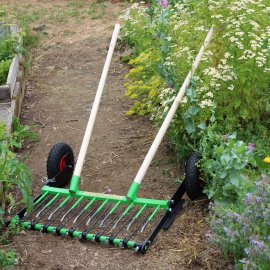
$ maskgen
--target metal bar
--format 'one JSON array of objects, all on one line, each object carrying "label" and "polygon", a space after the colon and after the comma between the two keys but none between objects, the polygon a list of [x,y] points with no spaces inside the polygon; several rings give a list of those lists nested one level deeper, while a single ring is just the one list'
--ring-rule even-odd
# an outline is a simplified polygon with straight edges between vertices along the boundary
[{"label": "metal bar", "polygon": [[148,217],[144,218],[143,220],[136,228],[126,239],[126,241],[128,241],[132,238],[131,237],[135,235],[138,230],[142,225],[143,224],[144,224]]},{"label": "metal bar", "polygon": [[[114,222],[121,214],[121,210],[112,220],[107,226],[108,227],[104,227],[106,228],[101,232],[101,235],[105,233],[107,230]],[[123,208],[124,210],[124,207]]]},{"label": "metal bar", "polygon": [[114,230],[118,224],[122,219],[129,211],[133,206],[135,204],[131,203],[133,204],[130,204],[121,216],[116,222],[113,227]]},{"label": "metal bar", "polygon": [[[151,199],[145,198],[137,198],[133,201],[127,200],[126,196],[122,196],[111,194],[98,193],[82,191],[78,191],[76,194],[72,194],[72,197],[79,198],[82,196],[86,199],[90,200],[94,198],[97,200],[103,201],[107,199],[111,202],[118,203],[120,200],[122,204],[126,204],[129,205],[134,202],[134,205],[142,206],[145,204],[150,207],[155,207],[159,204],[161,208],[169,209],[170,200]],[[47,191],[51,194],[57,194],[59,193],[64,196],[69,196],[70,194],[68,189],[54,187],[44,186],[42,189],[43,192]]]},{"label": "metal bar", "polygon": [[74,220],[73,223],[75,224],[76,223],[78,219],[83,213],[84,212],[95,202],[95,198],[94,198],[86,205],[87,206],[83,208],[83,209],[79,214]]},{"label": "metal bar", "polygon": [[61,223],[67,215],[76,207],[77,207],[77,205],[81,202],[84,197],[82,196],[78,199],[80,200],[77,200],[75,204],[69,209],[69,212],[68,210],[62,218],[61,219]]},{"label": "metal bar", "polygon": [[90,228],[87,229],[86,233],[89,233],[90,231],[95,225],[96,224],[99,222],[97,221],[101,221],[99,220],[105,215],[107,211],[111,206],[111,204],[109,205],[105,208],[104,213],[100,215],[97,219],[90,227]]},{"label": "metal bar", "polygon": [[136,213],[136,211],[134,211],[134,212],[131,216],[124,224],[120,229],[114,236],[113,234],[113,238],[116,238],[117,236],[123,229],[132,219],[135,215]]},{"label": "metal bar", "polygon": [[109,199],[105,200],[102,204],[97,210],[88,220],[86,223],[86,226],[88,226],[88,225],[91,221],[103,208],[106,204],[107,204],[108,200]]},{"label": "metal bar", "polygon": [[[51,220],[52,213],[49,217],[48,220],[48,221],[52,221],[50,223],[46,223],[46,225],[49,225],[58,218],[63,211],[73,202],[73,199],[67,203],[62,209],[63,210],[59,211],[59,214],[58,212],[54,219]],[[59,208],[58,206],[57,211]],[[53,215],[55,212],[54,210]]]},{"label": "metal bar", "polygon": [[56,209],[52,212],[48,218],[49,221],[55,213],[62,207],[64,207],[62,206],[66,204],[65,203],[69,200],[71,196],[68,196]]},{"label": "metal bar", "polygon": [[138,212],[132,220],[127,227],[127,232],[131,226],[134,222],[142,213],[146,207],[148,205],[145,204]]},{"label": "metal bar", "polygon": [[122,201],[118,201],[111,210],[105,217],[101,222],[100,225],[100,227],[102,227],[104,223],[108,218],[118,207],[121,202]]},{"label": "metal bar", "polygon": [[47,196],[49,192],[47,191],[43,194],[42,194],[40,198],[36,201],[34,205],[36,205],[40,202]]},{"label": "metal bar", "polygon": [[[53,205],[54,202],[58,201],[60,195],[59,193],[55,195],[44,207],[40,210],[36,216],[37,219],[43,211],[47,208]],[[48,211],[45,212],[45,213],[46,214]]]},{"label": "metal bar", "polygon": [[[63,226],[67,224],[80,210],[81,208],[78,208],[67,220],[63,223],[62,224],[60,227],[60,229],[64,227]],[[85,205],[88,203],[85,203],[83,207],[82,205],[82,208],[85,207]],[[62,218],[60,221],[62,222]]]},{"label": "metal bar", "polygon": [[142,233],[146,227],[149,223],[154,217],[160,208],[158,205],[153,212],[149,217],[145,224],[143,226],[141,230]]},{"label": "metal bar", "polygon": [[[34,206],[34,209],[27,214],[27,215],[23,217],[24,218],[20,220],[23,221],[24,221],[34,213],[43,205],[44,201],[40,201],[38,205],[37,204],[35,208]],[[44,199],[48,201],[49,201],[51,197],[49,194],[48,198]]]},{"label": "metal bar", "polygon": [[95,212],[98,207],[98,204],[95,208],[94,206],[94,209],[81,220],[80,223],[73,229],[75,230],[83,223],[84,223],[85,220]]},{"label": "metal bar", "polygon": [[57,203],[60,198],[58,197],[53,203],[49,205],[49,207],[38,217],[42,218],[49,212],[55,203]]}]

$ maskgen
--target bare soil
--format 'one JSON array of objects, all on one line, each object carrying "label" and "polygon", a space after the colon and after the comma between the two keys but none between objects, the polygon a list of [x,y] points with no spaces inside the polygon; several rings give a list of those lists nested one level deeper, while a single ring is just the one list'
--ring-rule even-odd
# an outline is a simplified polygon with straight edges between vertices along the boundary
[{"label": "bare soil", "polygon": [[[22,118],[24,124],[33,126],[41,138],[38,142],[26,145],[23,154],[28,156],[28,162],[33,174],[33,196],[38,195],[46,175],[46,158],[51,147],[57,142],[65,142],[71,145],[76,155],[78,153],[106,55],[113,27],[122,11],[126,8],[127,4],[106,2],[102,15],[95,19],[85,14],[79,17],[68,16],[64,22],[52,16],[57,8],[61,11],[66,9],[69,2],[60,0],[48,1],[4,0],[3,3],[12,8],[31,14],[38,12],[43,15],[32,23],[33,29],[42,29],[43,33],[39,47],[33,51],[33,64],[29,73]],[[13,269],[49,269],[53,270],[70,269],[230,269],[229,264],[223,257],[219,249],[210,245],[205,236],[209,228],[206,222],[208,204],[206,200],[191,203],[188,199],[184,209],[167,232],[162,230],[145,256],[138,255],[129,250],[105,246],[32,231],[24,231],[15,237],[13,244],[19,255],[19,262]],[[129,69],[119,61],[121,52],[116,50],[112,61],[83,172],[81,190],[97,192],[107,192],[110,188],[113,194],[125,195],[157,131],[156,127],[148,119],[140,117],[128,117],[124,115],[130,106],[130,100],[125,97],[124,78]],[[165,139],[162,143],[154,162],[146,176],[139,193],[141,197],[161,198],[168,199],[178,187],[174,179],[184,174],[174,159],[174,154]],[[81,12],[95,2],[91,1],[80,1],[84,4],[76,9]]]}]

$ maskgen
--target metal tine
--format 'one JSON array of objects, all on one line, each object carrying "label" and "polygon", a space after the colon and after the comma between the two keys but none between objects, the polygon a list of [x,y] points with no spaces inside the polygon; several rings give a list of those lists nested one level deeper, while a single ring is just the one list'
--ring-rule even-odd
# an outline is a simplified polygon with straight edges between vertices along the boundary
[{"label": "metal tine", "polygon": [[104,211],[104,214],[101,214],[97,219],[90,227],[90,228],[87,229],[86,233],[89,233],[90,231],[95,225],[96,224],[97,224],[99,220],[100,222],[100,220],[111,206],[113,204],[111,204],[107,206]]},{"label": "metal tine", "polygon": [[113,227],[114,230],[118,224],[121,220],[129,211],[132,207],[133,207],[134,203],[131,203],[120,217],[116,222]]},{"label": "metal tine", "polygon": [[147,215],[143,220],[135,229],[127,238],[125,238],[128,242],[130,240],[132,236],[134,236],[139,229],[142,225],[144,223],[146,223],[144,222],[148,219]]},{"label": "metal tine", "polygon": [[107,198],[95,212],[88,220],[86,223],[86,226],[88,226],[91,221],[102,209],[106,204],[107,204],[108,200]]},{"label": "metal tine", "polygon": [[[40,216],[41,219],[50,209],[54,204],[55,203],[59,200],[60,193],[58,193],[40,210],[36,216],[37,219]],[[45,214],[44,212],[42,216],[39,215],[47,208],[48,208],[46,212],[45,210]]]},{"label": "metal tine", "polygon": [[[63,207],[64,204],[70,199],[71,195],[69,195],[56,209],[52,212],[48,218],[49,221],[55,213],[62,207]],[[69,202],[68,205],[75,199],[73,197],[72,201]]]},{"label": "metal tine", "polygon": [[[118,201],[115,205],[105,217],[101,222],[100,225],[100,227],[102,227],[104,223],[109,217],[118,207],[121,202],[122,201]],[[120,211],[119,216],[121,213]]]},{"label": "metal tine", "polygon": [[[48,207],[44,213],[41,213],[43,214],[38,217],[42,218],[52,209],[54,204],[58,202],[60,198],[59,197],[54,201],[56,202],[54,202],[49,206],[51,207]],[[36,220],[35,218],[34,220]]]},{"label": "metal tine", "polygon": [[145,224],[142,226],[141,231],[142,233],[144,231],[146,227],[149,223],[154,217],[160,208],[160,206],[157,206],[149,217]]},{"label": "metal tine", "polygon": [[127,227],[126,231],[127,230],[128,231],[129,230],[131,226],[137,218],[141,215],[145,208],[146,208],[147,204],[144,204],[142,208],[141,209],[140,208],[138,212],[132,220]]},{"label": "metal tine", "polygon": [[[54,211],[50,216],[49,215],[48,221],[52,220],[51,221],[49,224],[50,224],[60,216],[60,215],[64,210],[65,209],[74,201],[74,198],[71,199],[73,200],[71,200],[65,205],[64,206],[64,208],[62,204],[61,208],[62,207],[63,207],[62,209],[55,217],[55,218],[51,220],[52,215],[57,211]],[[56,209],[57,210],[60,208],[60,206]]]},{"label": "metal tine", "polygon": [[91,214],[92,216],[92,212],[93,214],[99,206],[98,204],[90,213],[86,215],[74,229],[75,230],[87,219]]},{"label": "metal tine", "polygon": [[[102,234],[100,235],[104,234],[107,230],[114,222],[122,213],[121,210],[112,220],[104,229],[100,234]],[[126,209],[125,208],[124,206],[122,210]]]},{"label": "metal tine", "polygon": [[[61,226],[57,226],[60,227],[61,230],[65,224],[66,225],[78,212],[79,212],[81,208],[79,208],[67,219],[64,223],[63,222]],[[87,203],[86,201],[86,203],[81,207],[85,207]],[[62,223],[62,218],[61,221]]]},{"label": "metal tine", "polygon": [[80,216],[82,215],[84,211],[85,211],[94,203],[96,199],[94,197],[83,209],[79,214],[74,220],[73,223],[75,224]]},{"label": "metal tine", "polygon": [[120,229],[115,235],[113,235],[114,238],[117,237],[117,236],[123,229],[132,219],[135,215],[136,213],[136,211],[134,211],[134,212],[131,216],[124,224]]},{"label": "metal tine", "polygon": [[82,196],[81,196],[78,201],[74,203],[74,204],[64,215],[61,219],[61,223],[69,213],[81,202],[84,197]]},{"label": "metal tine", "polygon": [[44,202],[48,202],[51,198],[50,194],[48,197],[47,199],[46,197],[45,201],[42,200],[38,203],[40,204],[35,205],[38,207],[33,207],[35,208],[31,211],[25,216],[20,220],[23,221],[24,221],[34,213],[42,206]]}]

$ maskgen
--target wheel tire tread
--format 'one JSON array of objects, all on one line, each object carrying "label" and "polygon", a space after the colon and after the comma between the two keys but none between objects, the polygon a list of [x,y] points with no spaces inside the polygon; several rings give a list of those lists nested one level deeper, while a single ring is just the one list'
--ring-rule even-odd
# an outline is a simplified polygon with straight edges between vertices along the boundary
[{"label": "wheel tire tread", "polygon": [[185,180],[185,184],[186,192],[189,198],[193,200],[194,200],[202,196],[203,195],[202,191],[202,187],[201,187],[199,182],[200,172],[196,165],[200,159],[199,155],[196,153],[192,153],[189,157],[186,163],[185,168],[185,175],[186,173]]}]

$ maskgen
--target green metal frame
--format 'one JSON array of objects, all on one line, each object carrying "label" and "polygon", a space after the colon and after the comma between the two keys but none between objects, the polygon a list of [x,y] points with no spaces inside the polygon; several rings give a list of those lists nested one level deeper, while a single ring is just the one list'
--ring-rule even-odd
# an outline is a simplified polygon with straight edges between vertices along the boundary
[{"label": "green metal frame", "polygon": [[[109,215],[116,211],[119,206],[125,204],[128,206],[122,214],[123,218],[127,214],[133,206],[138,206],[141,208],[134,217],[134,219],[138,219],[139,217],[148,206],[153,208],[152,214],[148,218],[148,222],[152,221],[158,212],[158,211],[163,209],[165,213],[169,208],[171,200],[162,200],[143,198],[139,198],[136,196],[139,186],[137,183],[133,182],[128,192],[128,193],[133,200],[131,200],[125,196],[121,196],[110,194],[97,193],[77,190],[80,178],[78,177],[73,181],[72,181],[70,186],[76,189],[69,189],[52,187],[45,185],[42,189],[42,195],[35,201],[34,205],[37,205],[43,201],[47,196],[51,195],[50,200],[46,203],[44,208],[51,206],[60,196],[64,196],[65,198],[58,207],[60,208],[64,207],[73,197],[77,199],[70,209],[73,209],[77,207],[83,199],[89,200],[89,203],[84,206],[83,211],[87,211],[96,201],[103,201],[96,211],[98,213],[104,208],[107,203],[114,203],[114,207],[110,210]],[[61,235],[67,235],[80,238],[84,237],[87,240],[95,240],[96,235],[91,233],[87,233],[83,236],[84,232],[76,230],[70,232],[70,229],[64,228],[59,229],[54,226],[47,226],[46,232],[52,232]],[[30,221],[23,221],[21,222],[22,228],[31,229],[42,231],[45,225],[38,223],[33,223]],[[140,244],[132,240],[128,240],[125,247],[131,248],[135,248]],[[100,235],[99,238],[99,242],[108,243],[110,240],[110,236]],[[113,238],[111,244],[121,246],[123,239],[119,238]],[[13,220],[18,219],[17,215]]]},{"label": "green metal frame", "polygon": [[[139,198],[135,196],[133,200],[129,200],[126,196],[121,196],[109,194],[97,193],[77,190],[77,192],[76,193],[70,192],[70,189],[59,188],[47,186],[42,187],[42,196],[38,201],[38,202],[42,200],[43,198],[49,194],[51,194],[55,195],[53,198],[49,203],[49,205],[54,202],[52,200],[54,200],[58,199],[56,198],[61,195],[67,197],[67,199],[63,201],[62,206],[64,205],[69,198],[75,198],[86,199],[90,200],[90,202],[93,200],[100,200],[102,201],[132,205],[144,206],[145,205],[149,207],[155,207],[159,206],[161,208],[167,209],[169,208],[170,200],[162,200],[143,198]],[[134,185],[131,185],[129,192],[134,192]],[[136,193],[138,189],[136,186],[135,191]]]}]

